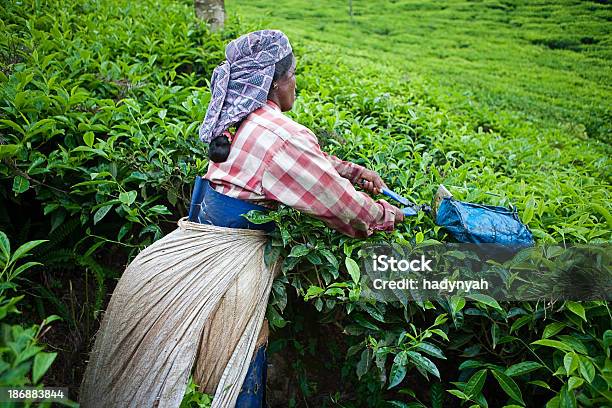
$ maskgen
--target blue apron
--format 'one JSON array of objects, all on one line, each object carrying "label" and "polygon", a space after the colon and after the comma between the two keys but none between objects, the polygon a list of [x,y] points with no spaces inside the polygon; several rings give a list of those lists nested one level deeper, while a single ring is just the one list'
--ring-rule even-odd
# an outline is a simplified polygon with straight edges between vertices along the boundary
[{"label": "blue apron", "polygon": [[216,191],[210,186],[210,181],[197,176],[192,195],[189,214],[189,221],[218,226],[231,228],[263,230],[270,233],[275,227],[274,221],[264,224],[256,224],[252,223],[242,216],[252,210],[267,212],[268,208],[239,199],[227,196]]},{"label": "blue apron", "polygon": [[[188,219],[188,221],[224,227],[246,229],[256,229],[271,232],[276,225],[272,222],[261,224],[253,224],[241,215],[251,210],[268,211],[265,207],[219,193],[211,187],[209,181],[197,176],[194,186]],[[266,399],[267,360],[266,346],[262,345],[256,351],[247,373],[236,403],[236,408],[267,408]]]}]

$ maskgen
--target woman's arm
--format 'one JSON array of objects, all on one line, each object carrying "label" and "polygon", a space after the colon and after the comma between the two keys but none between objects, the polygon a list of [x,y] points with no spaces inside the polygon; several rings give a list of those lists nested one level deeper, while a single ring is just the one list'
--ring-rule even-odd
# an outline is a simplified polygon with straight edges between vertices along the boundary
[{"label": "woman's arm", "polygon": [[266,197],[280,202],[321,219],[331,227],[347,235],[355,237],[365,237],[377,230],[392,230],[396,221],[402,221],[401,210],[383,200],[374,201],[367,194],[356,191],[352,184],[348,179],[341,176],[326,154],[322,152],[317,142],[308,135],[298,133],[269,151],[265,159],[265,169],[262,181],[263,190]]},{"label": "woman's arm", "polygon": [[358,183],[361,175],[366,169],[363,167],[354,163],[342,160],[336,156],[327,153],[322,151],[322,153],[325,157],[332,165],[339,174],[341,176],[349,180],[354,184]]},{"label": "woman's arm", "polygon": [[382,179],[377,172],[351,162],[341,160],[336,156],[323,152],[323,154],[334,167],[341,176],[349,180],[354,184],[360,184],[363,189],[373,194],[380,194],[383,188],[387,187]]}]

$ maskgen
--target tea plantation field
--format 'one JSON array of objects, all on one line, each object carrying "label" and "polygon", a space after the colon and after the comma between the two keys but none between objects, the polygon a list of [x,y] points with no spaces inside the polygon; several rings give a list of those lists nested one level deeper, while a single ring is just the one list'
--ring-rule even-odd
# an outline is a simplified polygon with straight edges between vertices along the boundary
[{"label": "tea plantation field", "polygon": [[[208,81],[215,66],[223,60],[225,44],[243,33],[262,28],[279,28],[290,37],[298,60],[296,105],[289,115],[315,132],[326,151],[378,171],[390,187],[418,203],[429,203],[438,185],[443,182],[459,200],[515,207],[540,244],[593,246],[603,260],[612,238],[611,194],[612,6],[604,1],[352,1],[352,18],[346,1],[226,0],[229,19],[225,32],[211,33],[194,19],[191,0],[95,1],[27,0],[0,4],[0,386],[30,385],[67,386],[75,402],[92,341],[115,284],[129,261],[143,248],[177,227],[175,222],[187,212],[193,179],[206,171],[208,154],[196,135],[209,101]],[[499,302],[486,298],[442,297],[434,301],[396,305],[367,301],[360,296],[360,249],[364,243],[384,241],[404,245],[452,241],[425,213],[408,220],[391,233],[378,233],[365,240],[349,239],[290,208],[269,215],[278,225],[267,256],[284,256],[283,273],[275,282],[267,313],[271,327],[269,396],[273,407],[599,407],[612,405],[612,318],[609,301],[548,299],[537,302]],[[182,407],[208,406],[211,400],[189,383]]]},{"label": "tea plantation field", "polygon": [[353,1],[353,19],[349,14],[348,1],[334,0],[323,3],[289,0],[280,0],[273,3],[261,0],[228,0],[227,11],[239,13],[248,22],[263,21],[266,25],[284,30],[294,41],[335,56],[342,61],[364,60],[391,68],[399,78],[423,77],[443,95],[447,110],[461,112],[475,106],[494,115],[501,111],[517,115],[520,121],[544,120],[547,126],[566,126],[566,132],[579,136],[586,131],[589,136],[610,141],[611,123],[610,103],[611,81],[610,29],[611,9],[606,2],[584,1],[453,1],[437,2],[392,0],[388,1]]}]

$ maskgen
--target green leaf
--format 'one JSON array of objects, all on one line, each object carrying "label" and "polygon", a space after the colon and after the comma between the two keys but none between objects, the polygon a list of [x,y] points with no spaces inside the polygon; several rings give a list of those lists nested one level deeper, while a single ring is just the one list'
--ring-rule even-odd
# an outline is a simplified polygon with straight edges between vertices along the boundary
[{"label": "green leaf", "polygon": [[545,408],[559,408],[560,399],[559,394],[548,401]]},{"label": "green leaf", "polygon": [[570,390],[569,390],[567,385],[564,385],[561,389],[559,393],[559,407],[562,408],[577,408],[576,401],[574,393]]},{"label": "green leaf", "polygon": [[379,321],[384,323],[385,321],[384,315],[381,312],[371,305],[367,304],[363,304],[362,307],[370,316]]},{"label": "green leaf", "polygon": [[522,219],[523,223],[528,224],[532,220],[534,213],[534,212],[536,205],[533,195],[527,200],[527,201],[525,205],[525,211],[524,211]]},{"label": "green leaf", "polygon": [[430,360],[426,357],[417,352],[411,351],[406,351],[407,355],[412,362],[417,366],[428,372],[429,372],[435,376],[440,380],[440,374],[438,369],[436,365]]},{"label": "green leaf", "polygon": [[522,395],[520,389],[516,383],[509,377],[503,373],[496,370],[492,370],[493,375],[499,384],[506,394],[516,401],[520,402],[524,405],[525,404],[522,399]]},{"label": "green leaf", "polygon": [[445,396],[443,387],[441,382],[436,382],[430,385],[430,396],[432,408],[443,408],[444,402],[444,396]]},{"label": "green leaf", "polygon": [[387,401],[387,403],[394,407],[399,408],[426,408],[425,406],[420,403],[416,402],[412,402],[408,403],[403,401],[391,400],[392,401]]},{"label": "green leaf", "polygon": [[422,242],[423,242],[424,238],[424,234],[420,231],[416,234],[415,238],[415,242],[418,244]]},{"label": "green leaf", "polygon": [[321,253],[334,268],[334,269],[338,269],[339,265],[337,258],[334,256],[332,252],[326,249],[321,249],[319,252]]},{"label": "green leaf", "polygon": [[18,132],[23,135],[27,134],[26,133],[24,129],[18,124],[15,122],[10,120],[2,119],[1,121],[0,119],[0,124],[4,124],[5,126],[3,127],[10,127]]},{"label": "green leaf", "polygon": [[469,398],[466,394],[459,390],[453,389],[451,390],[447,390],[449,393],[463,400],[469,400]]},{"label": "green leaf", "polygon": [[45,242],[48,242],[48,240],[36,240],[34,241],[30,241],[20,246],[13,254],[10,262],[14,262],[19,259],[27,255],[29,251],[40,245]]},{"label": "green leaf", "polygon": [[422,343],[417,344],[416,348],[425,353],[438,358],[442,359],[446,359],[441,349],[434,345],[430,343],[424,342],[420,342]]},{"label": "green leaf", "polygon": [[393,407],[398,408],[428,408],[425,406],[417,402],[406,402],[394,400],[390,400],[392,401],[387,401],[387,405],[388,404]]},{"label": "green leaf", "polygon": [[459,369],[460,370],[470,369],[474,368],[478,368],[484,365],[480,362],[476,360],[467,360],[460,364]]},{"label": "green leaf", "polygon": [[3,258],[6,262],[8,262],[10,255],[11,248],[9,239],[8,238],[6,234],[2,231],[0,231],[0,251],[2,252]]},{"label": "green leaf", "polygon": [[34,384],[38,383],[41,378],[47,371],[57,356],[57,353],[53,352],[54,353],[39,352],[34,358],[34,362],[32,372],[32,380]]},{"label": "green leaf", "polygon": [[373,330],[377,330],[376,331],[380,330],[377,326],[370,322],[364,317],[360,314],[356,314],[354,318],[355,322],[363,327]]},{"label": "green leaf", "polygon": [[299,245],[292,247],[289,257],[293,257],[298,258],[304,256],[310,252],[310,248],[304,244],[299,244]]},{"label": "green leaf", "polygon": [[503,313],[505,313],[504,311],[495,299],[487,295],[476,293],[474,294],[470,294],[465,296],[468,298],[474,300],[480,303],[488,306],[498,310]]},{"label": "green leaf", "polygon": [[584,354],[588,354],[587,348],[586,347],[583,342],[578,339],[574,336],[564,335],[559,335],[558,338],[559,340],[571,348],[578,353]]},{"label": "green leaf", "polygon": [[430,329],[430,332],[436,334],[441,337],[447,341],[449,341],[449,339],[446,333],[440,329]]},{"label": "green leaf", "polygon": [[317,297],[323,293],[324,291],[325,290],[320,287],[316,286],[310,286],[307,291],[307,292],[304,297],[304,300],[307,301],[312,298]]},{"label": "green leaf", "polygon": [[44,326],[49,324],[55,321],[62,320],[62,319],[60,316],[56,315],[50,315],[45,318],[42,323],[41,326]]},{"label": "green leaf", "polygon": [[20,145],[12,144],[5,144],[7,145],[0,144],[0,160],[8,158],[14,157],[20,149],[21,147]]},{"label": "green leaf", "polygon": [[165,205],[156,205],[148,209],[148,211],[158,214],[171,214],[171,213],[167,208]]},{"label": "green leaf", "polygon": [[491,325],[492,349],[493,348],[494,350],[497,345],[499,340],[499,327],[496,322]]},{"label": "green leaf", "polygon": [[511,377],[523,375],[536,370],[544,366],[540,363],[532,361],[525,361],[520,363],[511,366],[505,370],[505,374]]},{"label": "green leaf", "polygon": [[416,394],[412,389],[404,387],[399,390],[398,393],[404,395],[408,395],[414,398],[416,398]]},{"label": "green leaf", "polygon": [[88,146],[79,146],[71,150],[74,152],[82,152],[93,153],[103,157],[106,159],[110,159],[107,153],[100,149],[95,149]]},{"label": "green leaf", "polygon": [[321,312],[323,307],[323,300],[321,298],[317,298],[314,304],[315,304],[315,307],[318,312]]},{"label": "green leaf", "polygon": [[86,132],[83,137],[84,141],[88,147],[92,147],[94,142],[95,137],[93,132],[89,131],[91,132]]},{"label": "green leaf", "polygon": [[21,265],[12,272],[12,278],[14,278],[18,276],[23,272],[28,269],[35,266],[42,265],[44,265],[42,263],[38,262],[28,262],[26,263]]},{"label": "green leaf", "polygon": [[573,371],[577,369],[579,364],[579,357],[576,353],[572,352],[565,354],[563,362],[565,370],[567,375],[570,375]]},{"label": "green leaf", "polygon": [[595,376],[595,368],[592,362],[586,357],[580,355],[579,360],[579,370],[581,375],[587,382],[591,383]]},{"label": "green leaf", "polygon": [[542,339],[544,340],[538,340],[531,343],[531,344],[544,346],[551,347],[564,351],[568,352],[572,352],[573,350],[572,348],[563,343],[559,341],[547,339]]},{"label": "green leaf", "polygon": [[471,398],[481,393],[483,387],[487,376],[487,369],[482,369],[474,374],[467,382],[464,389],[464,393],[468,395]]},{"label": "green leaf", "polygon": [[133,190],[132,191],[124,192],[120,193],[119,198],[120,202],[124,204],[128,206],[129,206],[134,203],[135,200],[137,196],[137,192]]},{"label": "green leaf", "polygon": [[358,378],[360,378],[364,375],[366,374],[369,369],[372,355],[372,353],[371,349],[366,348],[361,354],[360,360],[357,365],[356,370],[356,371]]},{"label": "green leaf", "polygon": [[390,389],[398,385],[405,377],[407,371],[406,366],[406,351],[402,351],[395,356],[394,361],[389,376],[389,385],[387,389]]},{"label": "green leaf", "polygon": [[282,328],[286,326],[287,322],[281,315],[274,306],[268,306],[267,311],[267,317],[271,326],[274,328],[275,327]]},{"label": "green leaf", "polygon": [[511,334],[516,331],[521,327],[533,320],[532,316],[528,315],[526,316],[522,316],[515,321],[513,323],[510,329],[509,333]]},{"label": "green leaf", "polygon": [[448,319],[447,315],[446,313],[442,313],[437,316],[432,326],[438,326],[444,324]]},{"label": "green leaf", "polygon": [[117,241],[121,241],[130,230],[132,226],[132,222],[128,222],[123,225],[118,233],[117,237]]},{"label": "green leaf", "polygon": [[547,389],[551,389],[550,385],[549,385],[545,382],[541,380],[533,380],[535,381],[530,381],[529,384],[531,384]]},{"label": "green leaf", "polygon": [[557,334],[567,326],[565,323],[559,322],[555,322],[546,326],[543,332],[542,338],[544,339],[549,338]]},{"label": "green leaf", "polygon": [[306,256],[306,258],[311,264],[316,265],[320,265],[322,264],[322,260],[317,251],[310,251]]},{"label": "green leaf", "polygon": [[35,135],[40,133],[45,132],[53,128],[54,124],[56,123],[55,120],[50,118],[46,118],[39,121],[31,125],[28,129],[27,134],[28,134],[27,138],[29,138]]},{"label": "green leaf", "polygon": [[341,288],[333,287],[335,288],[330,288],[325,291],[324,294],[330,296],[343,296],[344,294],[344,290]]},{"label": "green leaf", "polygon": [[100,207],[96,212],[93,217],[94,225],[96,224],[105,217],[108,212],[110,211],[113,206],[114,205],[105,205],[107,206]]},{"label": "green leaf", "polygon": [[92,180],[78,183],[72,186],[73,189],[77,189],[78,187],[89,186],[97,186],[105,184],[116,184],[116,181],[112,180],[107,180],[102,179],[98,180]]},{"label": "green leaf", "polygon": [[450,302],[449,302],[453,316],[462,310],[466,303],[465,298],[460,296],[455,295],[450,298]]},{"label": "green leaf", "polygon": [[581,378],[574,376],[573,376],[569,378],[568,383],[568,387],[569,391],[570,391],[579,387],[584,383],[584,380]]},{"label": "green leaf", "polygon": [[587,321],[584,307],[580,303],[571,301],[566,302],[566,307],[575,314],[582,318],[585,322]]},{"label": "green leaf", "polygon": [[345,265],[350,276],[355,284],[358,284],[360,279],[360,270],[358,265],[356,261],[349,257],[345,257]]},{"label": "green leaf", "polygon": [[24,192],[28,190],[30,186],[30,184],[29,180],[21,176],[15,176],[13,181],[13,185],[12,190],[17,194],[23,193]]},{"label": "green leaf", "polygon": [[281,237],[282,238],[283,246],[284,247],[286,247],[291,240],[291,235],[287,228],[283,226],[280,226]]},{"label": "green leaf", "polygon": [[255,224],[262,224],[267,223],[273,221],[273,218],[271,217],[267,214],[261,211],[255,210],[250,210],[244,216],[246,219]]}]

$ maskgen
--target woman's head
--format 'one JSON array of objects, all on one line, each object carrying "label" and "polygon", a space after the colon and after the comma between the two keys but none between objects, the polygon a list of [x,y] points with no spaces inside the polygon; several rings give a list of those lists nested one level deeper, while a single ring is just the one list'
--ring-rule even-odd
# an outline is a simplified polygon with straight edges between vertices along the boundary
[{"label": "woman's head", "polygon": [[296,81],[295,76],[296,60],[292,52],[275,64],[275,70],[271,87],[268,94],[268,98],[277,104],[283,112],[291,110],[296,98]]},{"label": "woman's head", "polygon": [[230,142],[222,135],[228,128],[239,123],[249,114],[265,104],[270,96],[285,111],[291,109],[295,98],[295,63],[290,43],[286,35],[277,30],[262,30],[246,34],[230,42],[226,48],[226,60],[214,69],[211,81],[211,97],[205,118],[199,130],[200,138],[205,142],[210,144],[209,155],[213,161],[219,162],[224,161],[229,151]]}]

